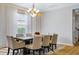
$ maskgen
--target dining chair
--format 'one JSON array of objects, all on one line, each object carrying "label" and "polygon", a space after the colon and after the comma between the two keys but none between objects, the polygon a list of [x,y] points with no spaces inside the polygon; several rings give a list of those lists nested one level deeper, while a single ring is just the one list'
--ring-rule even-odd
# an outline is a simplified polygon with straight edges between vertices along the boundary
[{"label": "dining chair", "polygon": [[24,34],[16,34],[16,37],[24,37]]},{"label": "dining chair", "polygon": [[31,51],[32,49],[34,55],[36,50],[37,52],[38,50],[39,54],[42,54],[40,53],[42,49],[41,48],[42,37],[40,36],[34,36],[33,43],[29,45],[25,45],[27,46],[25,47]]},{"label": "dining chair", "polygon": [[26,33],[27,38],[28,37],[32,37],[32,33]]},{"label": "dining chair", "polygon": [[[32,33],[26,33],[26,37],[33,37]],[[30,40],[30,42],[31,44],[33,40]]]},{"label": "dining chair", "polygon": [[44,34],[42,43],[43,53],[45,53],[45,49],[47,48],[49,52],[50,44],[49,45],[50,41],[50,35],[45,35]]},{"label": "dining chair", "polygon": [[13,50],[13,55],[16,53],[14,52],[20,50],[18,49],[23,49],[25,46],[24,42],[20,41],[16,41],[14,37],[13,39],[13,36],[7,36],[8,44],[8,51],[7,55],[9,55],[10,51],[10,49]]},{"label": "dining chair", "polygon": [[52,48],[52,52],[53,50],[53,46],[54,46],[56,50],[57,46],[57,41],[58,35],[57,34],[53,34],[52,38],[51,36],[51,40],[50,44]]}]

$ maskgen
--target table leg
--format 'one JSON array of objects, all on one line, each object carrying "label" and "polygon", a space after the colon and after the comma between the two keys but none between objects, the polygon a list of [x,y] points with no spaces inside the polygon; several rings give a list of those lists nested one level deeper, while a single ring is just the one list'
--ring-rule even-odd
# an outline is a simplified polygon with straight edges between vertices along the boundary
[{"label": "table leg", "polygon": [[30,50],[26,48],[23,48],[23,55],[29,55],[30,54]]},{"label": "table leg", "polygon": [[23,55],[27,55],[27,49],[25,48],[23,48]]}]

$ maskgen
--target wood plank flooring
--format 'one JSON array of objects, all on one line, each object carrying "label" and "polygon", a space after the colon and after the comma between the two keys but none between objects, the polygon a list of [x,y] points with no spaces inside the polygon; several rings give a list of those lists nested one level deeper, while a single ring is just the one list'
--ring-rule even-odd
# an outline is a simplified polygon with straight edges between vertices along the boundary
[{"label": "wood plank flooring", "polygon": [[62,49],[57,50],[53,53],[51,54],[54,55],[79,55],[79,44],[78,44],[74,46],[66,46]]}]

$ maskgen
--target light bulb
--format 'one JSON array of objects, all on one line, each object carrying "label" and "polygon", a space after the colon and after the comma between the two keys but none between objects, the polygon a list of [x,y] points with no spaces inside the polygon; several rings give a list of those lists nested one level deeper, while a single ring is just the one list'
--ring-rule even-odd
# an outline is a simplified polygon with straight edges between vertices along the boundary
[{"label": "light bulb", "polygon": [[29,8],[29,10],[26,10],[29,12],[33,9]]},{"label": "light bulb", "polygon": [[34,10],[35,11],[36,11],[35,7]]},{"label": "light bulb", "polygon": [[40,12],[38,11],[40,10],[36,10],[36,13]]}]

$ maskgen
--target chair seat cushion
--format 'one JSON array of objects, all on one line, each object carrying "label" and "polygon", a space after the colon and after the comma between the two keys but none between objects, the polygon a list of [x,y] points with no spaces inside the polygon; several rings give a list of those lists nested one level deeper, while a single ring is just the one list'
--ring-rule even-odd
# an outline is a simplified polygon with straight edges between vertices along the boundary
[{"label": "chair seat cushion", "polygon": [[26,45],[26,48],[31,49],[33,49],[33,44],[28,44],[30,45]]},{"label": "chair seat cushion", "polygon": [[26,48],[29,49],[40,49],[42,47],[38,48],[36,48],[32,45],[34,44],[32,44],[26,45]]},{"label": "chair seat cushion", "polygon": [[13,47],[13,49],[16,49],[25,47],[25,43],[21,41],[19,43],[18,41],[16,45],[16,42]]}]

